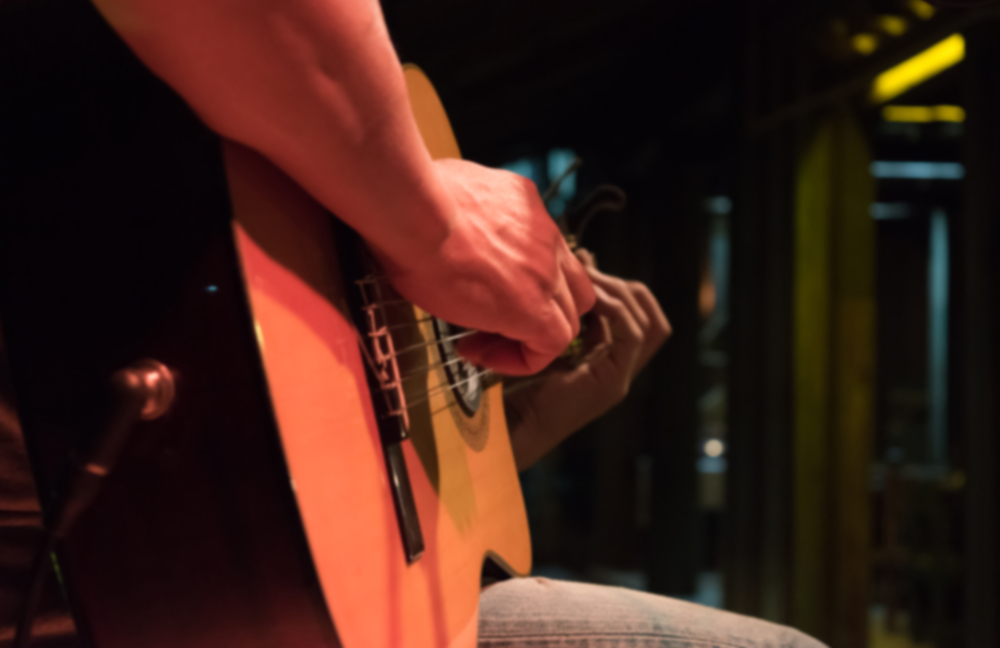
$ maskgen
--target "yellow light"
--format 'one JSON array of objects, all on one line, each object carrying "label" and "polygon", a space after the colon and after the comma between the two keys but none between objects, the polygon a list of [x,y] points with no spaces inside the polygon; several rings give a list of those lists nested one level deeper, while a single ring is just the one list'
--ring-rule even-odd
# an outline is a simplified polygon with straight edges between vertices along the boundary
[{"label": "yellow light", "polygon": [[937,121],[961,123],[965,121],[965,111],[961,106],[945,105],[936,106],[936,113]]},{"label": "yellow light", "polygon": [[712,439],[705,442],[704,447],[704,451],[707,456],[715,458],[720,456],[724,453],[725,449],[724,443],[717,439]]},{"label": "yellow light", "polygon": [[962,61],[965,54],[965,40],[960,34],[955,34],[881,74],[875,79],[871,93],[871,100],[876,103],[883,103],[924,82],[930,78]]},{"label": "yellow light", "polygon": [[867,33],[860,33],[852,37],[851,42],[852,48],[857,52],[866,56],[874,52],[878,46],[878,40],[875,35]]},{"label": "yellow light", "polygon": [[884,121],[897,122],[924,123],[933,121],[933,108],[926,106],[907,106],[891,105],[883,107],[883,117]]},{"label": "yellow light", "polygon": [[964,122],[965,112],[962,107],[951,105],[927,106],[912,106],[888,105],[883,108],[882,114],[885,121],[894,122],[920,123],[939,122]]},{"label": "yellow light", "polygon": [[936,12],[936,8],[924,0],[909,0],[909,6],[912,12],[922,20],[929,20]]},{"label": "yellow light", "polygon": [[903,17],[892,15],[882,15],[877,18],[878,27],[887,34],[894,37],[899,36],[906,32],[908,27],[907,21]]}]

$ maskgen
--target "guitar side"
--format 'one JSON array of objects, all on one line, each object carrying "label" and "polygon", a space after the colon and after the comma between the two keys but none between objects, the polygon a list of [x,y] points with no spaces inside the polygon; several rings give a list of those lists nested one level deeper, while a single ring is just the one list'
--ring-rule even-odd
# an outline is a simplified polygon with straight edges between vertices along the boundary
[{"label": "guitar side", "polygon": [[[407,392],[412,403],[420,393],[431,398],[411,409],[410,439],[402,443],[425,544],[424,555],[408,565],[394,509],[377,422],[347,292],[355,288],[341,272],[333,230],[325,210],[258,154],[232,143],[224,143],[224,157],[235,219],[234,230],[270,395],[298,505],[326,601],[345,648],[366,646],[465,647],[475,646],[480,575],[487,555],[516,575],[530,572],[530,542],[520,489],[504,418],[500,385],[485,391],[481,408],[471,417],[457,408],[442,369],[427,369]],[[433,157],[456,157],[459,152],[441,104],[425,76],[417,68],[407,67],[406,77],[416,118]],[[425,314],[414,308],[414,339],[434,342],[434,331]],[[435,344],[428,344],[417,364],[427,368],[439,363]]]}]

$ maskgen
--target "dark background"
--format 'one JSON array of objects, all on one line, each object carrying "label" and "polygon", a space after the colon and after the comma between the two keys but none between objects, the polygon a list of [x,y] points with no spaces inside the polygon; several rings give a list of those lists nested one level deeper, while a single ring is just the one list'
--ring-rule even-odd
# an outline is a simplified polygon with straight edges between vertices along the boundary
[{"label": "dark background", "polygon": [[[996,468],[998,420],[992,404],[997,391],[997,202],[1000,96],[1000,33],[996,8],[938,8],[907,0],[695,0],[666,2],[650,0],[383,0],[386,19],[402,60],[419,64],[436,83],[466,157],[486,164],[533,163],[541,190],[550,182],[544,163],[551,149],[571,149],[585,162],[576,177],[576,201],[602,182],[618,184],[630,197],[627,213],[595,222],[583,241],[607,272],[644,280],[658,296],[674,327],[674,337],[644,373],[623,405],[570,440],[524,475],[539,572],[648,589],[797,625],[838,647],[867,645],[1000,646]],[[805,476],[795,463],[802,432],[796,429],[796,189],[802,160],[819,127],[834,114],[848,115],[862,136],[870,159],[961,161],[967,178],[958,182],[886,180],[875,183],[876,202],[908,205],[905,218],[872,221],[874,309],[870,420],[863,441],[871,471],[845,474],[834,437],[819,473]],[[947,214],[949,249],[947,462],[929,471],[924,457],[905,448],[927,443],[929,219],[936,208]],[[966,60],[891,102],[898,105],[963,105],[965,123],[892,124],[866,98],[873,76],[955,33],[966,36]],[[867,489],[867,497],[833,498],[817,519],[833,520],[828,543],[806,547],[795,518],[798,493],[830,490],[852,480]],[[865,552],[837,550],[844,528],[863,528]],[[796,558],[812,551],[827,577],[803,580]],[[859,34],[875,35],[875,51],[861,54],[852,40]],[[902,18],[908,28],[900,35],[886,32],[882,16]],[[709,439],[725,441],[722,463],[704,453]],[[836,585],[839,572],[861,575],[848,588]],[[850,254],[834,251],[849,269]]]}]

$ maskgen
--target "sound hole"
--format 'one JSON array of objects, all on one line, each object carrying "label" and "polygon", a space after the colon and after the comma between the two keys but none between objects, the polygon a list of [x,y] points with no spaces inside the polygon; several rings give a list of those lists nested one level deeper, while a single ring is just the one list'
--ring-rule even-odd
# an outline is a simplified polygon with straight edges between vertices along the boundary
[{"label": "sound hole", "polygon": [[456,401],[467,416],[473,416],[479,409],[482,397],[483,379],[476,367],[463,359],[457,354],[451,337],[463,332],[461,328],[450,325],[442,320],[434,318],[434,328],[442,363],[449,384]]}]

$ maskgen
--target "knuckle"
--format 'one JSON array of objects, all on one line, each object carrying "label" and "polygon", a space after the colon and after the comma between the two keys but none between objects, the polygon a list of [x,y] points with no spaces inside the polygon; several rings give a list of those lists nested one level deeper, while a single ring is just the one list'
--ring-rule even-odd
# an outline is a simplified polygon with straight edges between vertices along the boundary
[{"label": "knuckle", "polygon": [[615,311],[616,315],[621,315],[627,311],[624,301],[617,297],[609,294],[607,300],[608,306],[611,310]]},{"label": "knuckle", "polygon": [[642,341],[644,336],[642,331],[640,327],[635,322],[630,322],[627,328],[627,339],[629,342],[638,343]]},{"label": "knuckle", "polygon": [[649,293],[649,289],[643,282],[636,280],[630,280],[626,282],[627,287],[634,293]]}]

